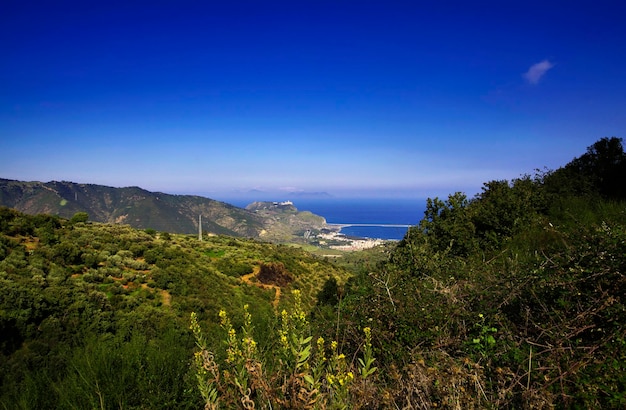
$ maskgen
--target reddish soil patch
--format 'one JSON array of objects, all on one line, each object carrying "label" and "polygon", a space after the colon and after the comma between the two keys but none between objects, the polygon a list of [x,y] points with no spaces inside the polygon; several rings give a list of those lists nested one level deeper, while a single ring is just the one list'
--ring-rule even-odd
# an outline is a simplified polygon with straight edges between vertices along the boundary
[{"label": "reddish soil patch", "polygon": [[286,286],[293,281],[293,278],[289,272],[288,272],[283,264],[279,262],[273,263],[265,263],[261,264],[257,278],[261,283],[283,287]]},{"label": "reddish soil patch", "polygon": [[258,279],[258,275],[261,270],[261,266],[255,266],[253,272],[249,274],[242,276],[241,278],[243,282],[249,285],[254,285],[263,289],[275,289],[275,295],[274,299],[272,303],[273,307],[276,309],[280,300],[281,292],[281,288],[276,285],[257,282],[258,281],[253,281],[253,277]]}]

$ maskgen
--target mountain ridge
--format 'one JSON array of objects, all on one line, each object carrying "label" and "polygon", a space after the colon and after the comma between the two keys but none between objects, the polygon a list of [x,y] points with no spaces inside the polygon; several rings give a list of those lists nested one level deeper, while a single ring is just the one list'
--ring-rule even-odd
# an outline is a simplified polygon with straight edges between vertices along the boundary
[{"label": "mountain ridge", "polygon": [[54,214],[69,219],[78,212],[86,212],[91,220],[96,222],[126,224],[139,229],[152,229],[174,233],[192,234],[198,231],[198,216],[202,214],[202,228],[205,233],[249,237],[273,241],[297,240],[299,232],[304,229],[320,229],[326,224],[322,217],[310,218],[310,213],[305,213],[306,218],[298,217],[301,213],[297,211],[287,219],[278,217],[282,211],[278,208],[272,213],[261,214],[220,201],[196,195],[180,195],[149,191],[137,186],[122,187],[118,188],[104,185],[77,183],[66,181],[22,181],[0,178],[0,205],[15,209],[28,214]]}]

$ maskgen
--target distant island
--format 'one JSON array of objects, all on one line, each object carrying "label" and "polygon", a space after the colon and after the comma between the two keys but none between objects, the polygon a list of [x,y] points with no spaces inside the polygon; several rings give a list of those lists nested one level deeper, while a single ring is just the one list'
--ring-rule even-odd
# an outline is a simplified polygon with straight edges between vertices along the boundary
[{"label": "distant island", "polygon": [[291,197],[304,198],[333,198],[333,195],[330,194],[326,192],[313,192],[300,191],[296,192],[291,192],[287,195]]}]

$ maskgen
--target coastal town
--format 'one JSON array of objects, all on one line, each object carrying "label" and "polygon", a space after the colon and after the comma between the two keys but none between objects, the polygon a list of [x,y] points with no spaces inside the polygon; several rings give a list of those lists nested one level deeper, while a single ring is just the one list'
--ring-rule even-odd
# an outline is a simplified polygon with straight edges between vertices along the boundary
[{"label": "coastal town", "polygon": [[319,233],[316,236],[317,243],[321,246],[343,251],[357,251],[372,248],[383,244],[390,241],[389,240],[365,238],[348,237],[340,232],[342,225],[336,225],[328,224],[326,229],[324,229]]},{"label": "coastal town", "polygon": [[287,238],[292,235],[290,239],[300,242],[304,241],[309,244],[323,248],[341,251],[357,251],[372,248],[393,241],[388,239],[360,237],[348,235],[341,232],[343,228],[358,226],[399,227],[408,228],[408,225],[376,224],[348,224],[328,223],[324,217],[314,214],[310,211],[299,211],[292,201],[259,201],[248,204],[245,209],[259,215],[265,216],[269,222],[267,226],[271,227],[273,222],[281,221],[285,224],[279,226],[291,226],[291,231],[287,233],[274,229],[264,230],[262,234],[264,239],[270,239],[270,231],[273,231],[273,239],[282,235],[281,239]]}]

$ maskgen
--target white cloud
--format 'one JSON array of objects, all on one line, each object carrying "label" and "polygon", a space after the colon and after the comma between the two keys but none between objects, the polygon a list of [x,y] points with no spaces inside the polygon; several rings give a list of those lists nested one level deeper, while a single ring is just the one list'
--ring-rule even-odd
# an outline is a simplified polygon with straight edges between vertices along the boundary
[{"label": "white cloud", "polygon": [[541,78],[545,75],[548,70],[555,66],[554,64],[547,60],[545,60],[531,66],[527,72],[522,75],[530,84],[537,84]]}]

